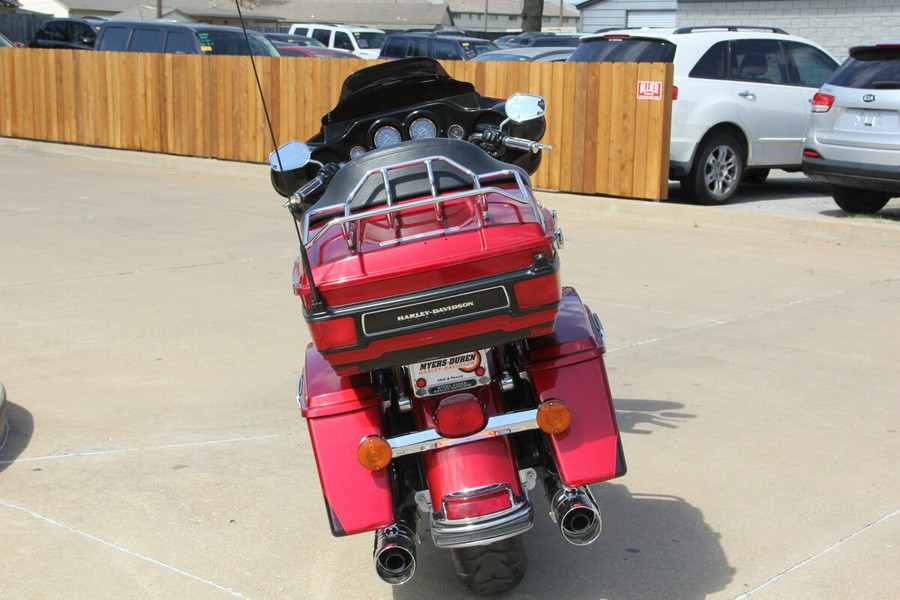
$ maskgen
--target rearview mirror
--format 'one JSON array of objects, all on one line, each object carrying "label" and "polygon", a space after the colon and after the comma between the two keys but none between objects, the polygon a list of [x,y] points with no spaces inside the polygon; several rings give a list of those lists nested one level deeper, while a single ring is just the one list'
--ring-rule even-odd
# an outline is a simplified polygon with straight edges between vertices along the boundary
[{"label": "rearview mirror", "polygon": [[509,97],[506,102],[505,111],[508,118],[513,121],[520,122],[526,121],[538,118],[544,115],[546,107],[546,102],[542,97],[535,95],[518,93]]},{"label": "rearview mirror", "polygon": [[291,171],[305,166],[310,162],[311,154],[309,147],[305,143],[295,140],[281,146],[270,154],[269,161],[271,168],[275,171]]}]

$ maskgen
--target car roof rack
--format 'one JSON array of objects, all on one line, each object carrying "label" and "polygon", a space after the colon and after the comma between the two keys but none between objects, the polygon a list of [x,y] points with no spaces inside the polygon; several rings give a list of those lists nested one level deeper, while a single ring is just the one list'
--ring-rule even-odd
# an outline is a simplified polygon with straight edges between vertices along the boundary
[{"label": "car roof rack", "polygon": [[679,34],[692,33],[697,31],[718,30],[723,30],[733,32],[749,30],[758,31],[764,31],[779,34],[789,35],[788,32],[780,28],[774,27],[746,25],[708,25],[704,26],[695,26],[681,27],[674,30],[672,34]]}]

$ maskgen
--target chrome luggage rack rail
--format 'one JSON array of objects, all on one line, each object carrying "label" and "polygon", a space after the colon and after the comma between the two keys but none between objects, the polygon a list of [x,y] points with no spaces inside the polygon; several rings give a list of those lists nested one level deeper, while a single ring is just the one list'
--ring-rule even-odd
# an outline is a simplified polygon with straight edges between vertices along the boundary
[{"label": "chrome luggage rack rail", "polygon": [[[537,221],[543,229],[545,225],[542,210],[518,171],[513,169],[500,170],[480,175],[446,156],[431,156],[371,169],[362,176],[344,202],[307,211],[304,215],[301,236],[302,242],[308,249],[333,226],[340,226],[350,252],[357,253],[358,221],[387,214],[388,224],[395,229],[400,226],[394,214],[404,210],[430,205],[434,206],[436,220],[440,221],[443,217],[441,205],[448,201],[477,196],[477,208],[476,215],[480,228],[489,220],[487,194],[497,194],[517,203],[530,205]],[[388,176],[389,172],[418,165],[425,165],[429,180],[431,195],[414,201],[406,201],[398,205]],[[381,175],[386,195],[386,206],[361,210],[351,213],[351,202],[369,179],[376,174]],[[436,178],[432,165],[435,161],[445,163],[472,179],[472,189],[442,194],[438,193]],[[518,187],[518,193],[492,186],[482,187],[484,182],[501,177],[513,177]],[[311,219],[341,211],[343,216],[334,217],[321,225],[316,233],[310,238]]]}]

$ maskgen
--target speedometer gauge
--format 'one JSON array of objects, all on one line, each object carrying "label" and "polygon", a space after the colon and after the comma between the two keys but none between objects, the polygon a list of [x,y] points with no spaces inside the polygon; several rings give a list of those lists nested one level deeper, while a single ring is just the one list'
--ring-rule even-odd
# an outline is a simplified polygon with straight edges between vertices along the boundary
[{"label": "speedometer gauge", "polygon": [[450,125],[447,131],[448,137],[452,139],[463,139],[465,132],[464,128],[460,125],[455,123]]},{"label": "speedometer gauge", "polygon": [[401,135],[399,130],[392,126],[381,126],[375,133],[373,137],[373,143],[376,148],[381,148],[401,142]]},{"label": "speedometer gauge", "polygon": [[437,128],[434,122],[427,118],[421,117],[411,121],[408,129],[410,139],[416,139],[433,138],[437,136]]}]

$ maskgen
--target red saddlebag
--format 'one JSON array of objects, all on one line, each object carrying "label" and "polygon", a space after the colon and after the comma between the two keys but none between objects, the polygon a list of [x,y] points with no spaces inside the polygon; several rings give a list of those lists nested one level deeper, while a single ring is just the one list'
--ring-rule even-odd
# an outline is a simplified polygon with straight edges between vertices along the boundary
[{"label": "red saddlebag", "polygon": [[338,376],[311,344],[307,350],[306,364],[299,397],[302,413],[307,422],[332,532],[337,537],[390,526],[394,521],[391,489],[388,470],[371,471],[361,466],[357,459],[357,450],[360,443],[368,435],[382,435],[381,398],[373,390],[369,377],[364,375]]},{"label": "red saddlebag", "polygon": [[561,306],[553,333],[529,341],[530,348],[526,370],[541,402],[551,399],[560,399],[568,405],[572,413],[571,427],[562,434],[549,436],[561,477],[566,486],[573,487],[599,482],[624,475],[626,467],[603,357],[605,350],[599,325],[573,288],[564,287]]}]

